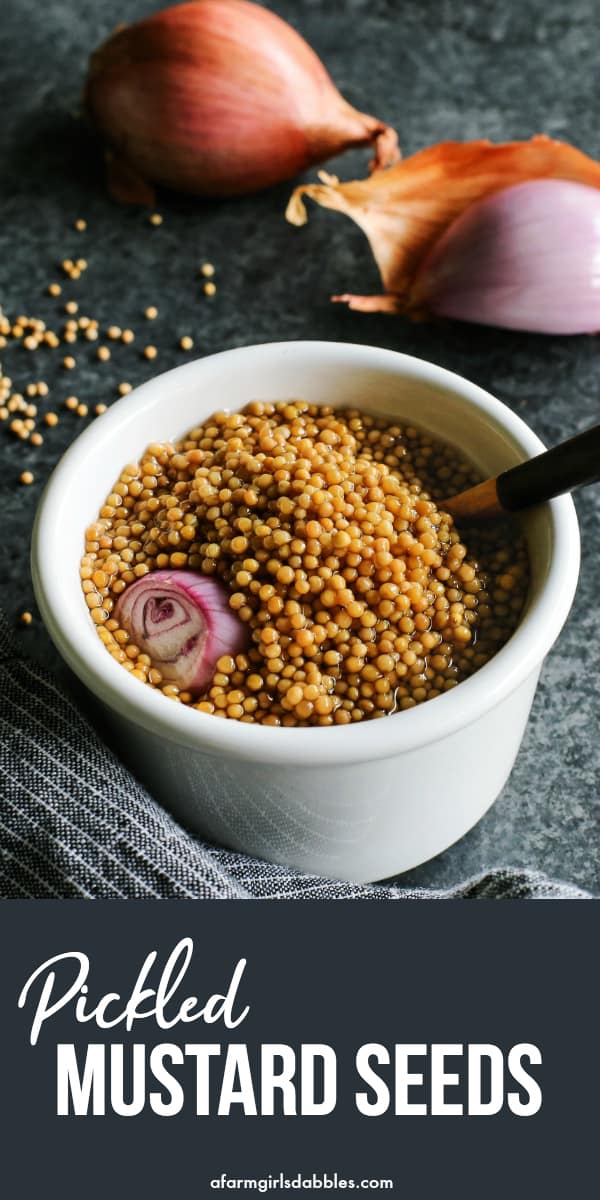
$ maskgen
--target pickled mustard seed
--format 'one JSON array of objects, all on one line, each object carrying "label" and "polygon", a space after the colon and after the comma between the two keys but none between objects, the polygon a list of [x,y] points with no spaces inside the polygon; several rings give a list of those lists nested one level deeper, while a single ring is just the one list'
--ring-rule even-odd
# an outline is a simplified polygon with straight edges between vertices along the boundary
[{"label": "pickled mustard seed", "polygon": [[48,292],[51,296],[55,297],[59,296],[62,292],[62,287],[57,283],[51,283],[48,287]]},{"label": "pickled mustard seed", "polygon": [[56,425],[59,419],[57,414],[52,411],[48,411],[44,416],[44,420],[47,425],[51,427]]},{"label": "pickled mustard seed", "polygon": [[152,359],[156,358],[158,352],[155,346],[151,345],[147,345],[144,349],[143,354],[148,359]]},{"label": "pickled mustard seed", "polygon": [[65,408],[71,411],[75,411],[79,405],[79,401],[77,397],[73,396],[66,397],[64,404]]},{"label": "pickled mustard seed", "polygon": [[28,471],[23,471],[20,476],[20,482],[25,485],[31,485],[34,481],[34,476],[32,472]]},{"label": "pickled mustard seed", "polygon": [[158,213],[154,213],[149,216],[149,221],[152,226],[160,226],[163,222],[163,216]]},{"label": "pickled mustard seed", "polygon": [[94,326],[90,325],[84,332],[84,337],[89,341],[94,341],[98,339],[98,329]]},{"label": "pickled mustard seed", "polygon": [[88,405],[81,403],[77,405],[76,412],[78,416],[82,418],[88,415]]},{"label": "pickled mustard seed", "polygon": [[62,361],[62,366],[66,369],[70,370],[74,368],[76,364],[75,358],[71,356],[65,356]]},{"label": "pickled mustard seed", "polygon": [[110,325],[107,330],[107,336],[112,340],[117,340],[121,338],[122,332],[121,328],[116,325]]},{"label": "pickled mustard seed", "polygon": [[132,386],[130,383],[123,381],[118,386],[118,391],[121,396],[127,395],[128,393],[132,391]]},{"label": "pickled mustard seed", "polygon": [[65,312],[71,315],[76,314],[79,310],[79,305],[76,301],[70,300],[65,305]]},{"label": "pickled mustard seed", "polygon": [[100,403],[95,406],[94,412],[97,416],[101,415],[107,411],[107,405]]},{"label": "pickled mustard seed", "polygon": [[145,317],[150,320],[154,320],[158,315],[158,309],[154,306],[150,306],[145,309],[144,314]]},{"label": "pickled mustard seed", "polygon": [[26,610],[20,613],[20,621],[24,626],[28,626],[32,623],[33,619],[32,614]]},{"label": "pickled mustard seed", "polygon": [[84,232],[87,228],[87,222],[83,219],[79,219],[75,220],[74,225],[75,230],[79,232]]},{"label": "pickled mustard seed", "polygon": [[204,284],[203,287],[204,294],[207,296],[212,296],[216,294],[217,289],[214,283],[209,281]]},{"label": "pickled mustard seed", "polygon": [[200,271],[203,276],[207,278],[213,277],[215,273],[215,269],[213,264],[209,262],[205,262],[200,266]]},{"label": "pickled mustard seed", "polygon": [[130,329],[124,329],[121,335],[121,341],[126,344],[129,344],[133,342],[135,338],[134,332]]},{"label": "pickled mustard seed", "polygon": [[38,348],[39,344],[39,340],[35,336],[30,334],[25,337],[23,343],[24,346],[28,351],[32,351]]},{"label": "pickled mustard seed", "polygon": [[41,397],[46,397],[49,393],[49,389],[48,384],[44,381],[39,381],[37,384],[37,395]]},{"label": "pickled mustard seed", "polygon": [[36,432],[31,434],[30,443],[35,446],[39,446],[43,444],[43,437],[40,433]]},{"label": "pickled mustard seed", "polygon": [[[83,589],[101,640],[117,662],[176,701],[226,718],[272,725],[343,725],[404,711],[449,691],[484,664],[508,638],[519,620],[527,584],[526,547],[512,526],[469,534],[469,546],[433,497],[460,491],[476,481],[475,471],[452,447],[433,441],[429,435],[356,410],[336,410],[296,402],[252,403],[240,413],[216,413],[176,444],[152,443],[139,462],[127,465],[87,533],[80,571]],[[216,575],[230,591],[230,606],[249,627],[250,649],[231,661],[225,654],[205,693],[195,697],[163,684],[159,663],[152,664],[112,615],[114,601],[140,574],[170,566]]]},{"label": "pickled mustard seed", "polygon": [[181,337],[179,343],[181,350],[188,351],[192,349],[194,344],[191,337],[186,335]]},{"label": "pickled mustard seed", "polygon": [[83,258],[81,258],[76,261],[75,267],[81,272],[87,270],[88,266],[88,262]]},{"label": "pickled mustard seed", "polygon": [[110,349],[106,346],[100,346],[97,351],[97,356],[100,361],[107,361],[111,358],[111,353]]}]

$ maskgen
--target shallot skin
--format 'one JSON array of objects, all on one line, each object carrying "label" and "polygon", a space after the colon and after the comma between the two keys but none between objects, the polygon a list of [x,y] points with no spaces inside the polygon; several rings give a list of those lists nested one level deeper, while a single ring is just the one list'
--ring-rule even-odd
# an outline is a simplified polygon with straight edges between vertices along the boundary
[{"label": "shallot skin", "polygon": [[148,181],[193,194],[222,197],[257,191],[279,182],[351,146],[374,144],[376,165],[387,165],[399,158],[395,133],[375,118],[354,109],[342,97],[319,58],[299,34],[277,15],[247,0],[191,0],[119,30],[91,56],[85,96],[87,110],[108,147],[113,192],[120,200],[150,201]]},{"label": "shallot skin", "polygon": [[467,209],[444,233],[424,261],[414,283],[414,300],[436,315],[505,328],[552,334],[594,333],[600,330],[600,190],[580,184],[553,180],[537,180],[500,191]]}]

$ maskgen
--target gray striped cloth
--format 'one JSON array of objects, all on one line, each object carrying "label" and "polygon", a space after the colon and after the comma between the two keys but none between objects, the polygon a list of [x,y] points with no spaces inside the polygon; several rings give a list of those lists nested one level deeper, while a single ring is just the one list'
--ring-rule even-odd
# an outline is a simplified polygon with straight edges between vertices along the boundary
[{"label": "gray striped cloth", "polygon": [[333,899],[586,898],[588,894],[575,887],[548,880],[539,872],[499,868],[445,890],[403,888],[396,886],[354,885],[303,874],[205,844],[178,825],[114,756],[52,675],[18,653],[4,617],[0,613],[0,897],[46,899],[95,898]]}]

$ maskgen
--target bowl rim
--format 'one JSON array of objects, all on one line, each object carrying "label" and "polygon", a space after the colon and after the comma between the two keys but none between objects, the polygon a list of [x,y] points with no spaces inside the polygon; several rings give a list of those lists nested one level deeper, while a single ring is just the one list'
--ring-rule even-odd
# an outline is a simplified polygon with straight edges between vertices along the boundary
[{"label": "bowl rim", "polygon": [[544,450],[544,444],[523,420],[497,398],[460,375],[421,358],[378,347],[332,341],[302,340],[263,343],[235,348],[186,363],[151,379],[114,404],[98,423],[85,429],[60,458],[39,501],[32,537],[31,565],[36,599],[45,624],[63,659],[92,693],[116,713],[148,731],[191,749],[242,760],[279,765],[307,765],[334,766],[396,756],[448,737],[500,703],[540,666],[568,616],[576,588],[580,556],[579,529],[572,497],[562,495],[545,506],[549,513],[553,550],[546,583],[507,643],[481,668],[457,688],[421,706],[384,719],[344,726],[297,728],[272,727],[219,719],[175,703],[122,670],[96,638],[99,653],[92,662],[73,637],[73,619],[63,604],[55,566],[61,538],[56,514],[64,488],[99,441],[115,432],[145,402],[158,402],[158,394],[167,403],[174,384],[178,389],[186,374],[199,378],[207,367],[225,366],[233,357],[266,360],[271,354],[326,359],[348,370],[353,366],[385,368],[403,378],[414,378],[446,389],[491,417],[528,458]]}]

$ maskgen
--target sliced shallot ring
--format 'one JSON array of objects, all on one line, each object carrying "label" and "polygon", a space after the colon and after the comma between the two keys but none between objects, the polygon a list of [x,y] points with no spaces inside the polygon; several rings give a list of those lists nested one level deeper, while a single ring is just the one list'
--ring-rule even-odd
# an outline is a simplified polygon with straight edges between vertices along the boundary
[{"label": "sliced shallot ring", "polygon": [[223,655],[234,656],[246,647],[248,640],[248,629],[229,606],[229,594],[224,585],[209,576],[191,571],[156,570],[129,585],[119,598],[114,613],[116,619],[132,640],[151,660],[153,667],[159,670],[164,681],[193,692],[203,691],[215,673],[217,661]]}]

